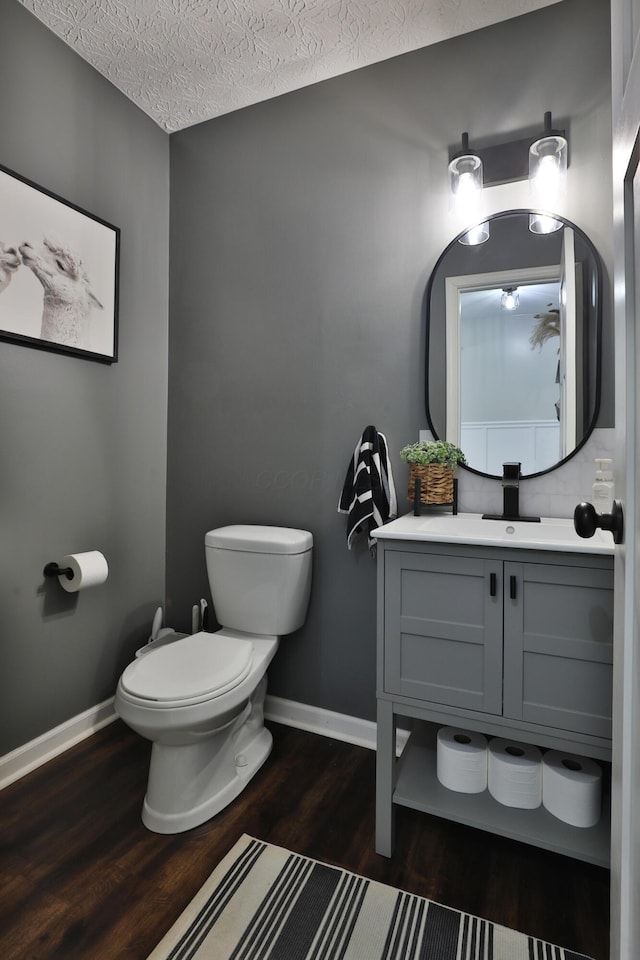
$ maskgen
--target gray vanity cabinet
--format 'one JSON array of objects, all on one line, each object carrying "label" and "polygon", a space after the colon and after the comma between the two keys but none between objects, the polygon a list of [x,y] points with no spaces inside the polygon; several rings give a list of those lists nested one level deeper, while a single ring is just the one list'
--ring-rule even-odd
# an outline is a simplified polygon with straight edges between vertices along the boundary
[{"label": "gray vanity cabinet", "polygon": [[505,564],[504,645],[504,676],[503,717],[609,740],[611,735],[613,644],[613,570],[555,563],[510,563]]},{"label": "gray vanity cabinet", "polygon": [[[427,542],[382,540],[378,541],[378,677],[377,852],[392,855],[394,804],[407,805],[604,865],[608,859],[608,826],[605,815],[599,827],[584,831],[561,823],[544,810],[516,810],[499,805],[488,793],[472,796],[446,790],[436,778],[436,736],[439,726],[452,725],[609,761],[610,757],[612,676],[613,564],[610,556]],[[400,760],[396,762],[396,718],[411,718],[413,730]]]},{"label": "gray vanity cabinet", "polygon": [[419,700],[498,714],[502,713],[502,598],[498,594],[498,582],[502,580],[502,563],[481,558],[389,550],[385,552],[384,623],[384,692]]}]

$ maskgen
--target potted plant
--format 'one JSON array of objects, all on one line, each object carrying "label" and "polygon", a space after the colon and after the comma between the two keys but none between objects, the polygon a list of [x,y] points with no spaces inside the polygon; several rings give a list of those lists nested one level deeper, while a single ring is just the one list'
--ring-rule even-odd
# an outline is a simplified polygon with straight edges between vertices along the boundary
[{"label": "potted plant", "polygon": [[420,503],[443,504],[452,503],[454,496],[454,473],[458,464],[466,464],[466,459],[461,449],[454,444],[446,441],[438,440],[434,441],[421,441],[407,445],[400,450],[401,460],[409,465],[408,499],[413,501],[415,497],[415,480],[420,479]]}]

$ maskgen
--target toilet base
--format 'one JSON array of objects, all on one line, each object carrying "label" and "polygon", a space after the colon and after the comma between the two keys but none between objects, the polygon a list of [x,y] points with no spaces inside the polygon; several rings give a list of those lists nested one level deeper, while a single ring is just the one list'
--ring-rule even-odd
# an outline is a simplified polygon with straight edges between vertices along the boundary
[{"label": "toilet base", "polygon": [[162,834],[175,834],[194,828],[210,819],[222,810],[240,794],[263,764],[271,752],[273,740],[271,733],[264,725],[263,705],[266,688],[266,677],[264,677],[252,699],[238,715],[213,735],[208,735],[202,742],[177,745],[153,744],[148,785],[142,812],[142,821],[149,830]]}]

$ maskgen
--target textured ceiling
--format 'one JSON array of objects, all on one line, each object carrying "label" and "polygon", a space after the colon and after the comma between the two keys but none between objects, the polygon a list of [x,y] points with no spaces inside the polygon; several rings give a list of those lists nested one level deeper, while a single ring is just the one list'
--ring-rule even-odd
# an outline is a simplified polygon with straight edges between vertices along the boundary
[{"label": "textured ceiling", "polygon": [[169,133],[305,86],[554,3],[560,0],[19,0],[32,13]]}]

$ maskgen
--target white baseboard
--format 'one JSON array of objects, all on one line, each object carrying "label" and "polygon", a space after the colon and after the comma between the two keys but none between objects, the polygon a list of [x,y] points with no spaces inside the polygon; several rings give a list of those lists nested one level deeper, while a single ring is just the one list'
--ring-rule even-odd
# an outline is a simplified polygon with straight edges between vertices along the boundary
[{"label": "white baseboard", "polygon": [[116,719],[114,708],[114,697],[107,700],[70,719],[62,724],[0,758],[0,790],[12,783],[66,750]]},{"label": "white baseboard", "polygon": [[[267,695],[265,699],[265,717],[269,720],[375,750],[376,746],[376,722],[346,715],[278,697]],[[407,730],[398,729],[396,740],[397,754],[401,753],[408,737]]]},{"label": "white baseboard", "polygon": [[[0,758],[0,790],[12,783],[115,720],[114,701],[112,697]],[[376,746],[376,722],[362,719],[274,696],[267,695],[265,702],[265,717],[272,721],[375,750]],[[397,734],[397,753],[401,752],[407,739],[407,731],[400,729]]]}]

